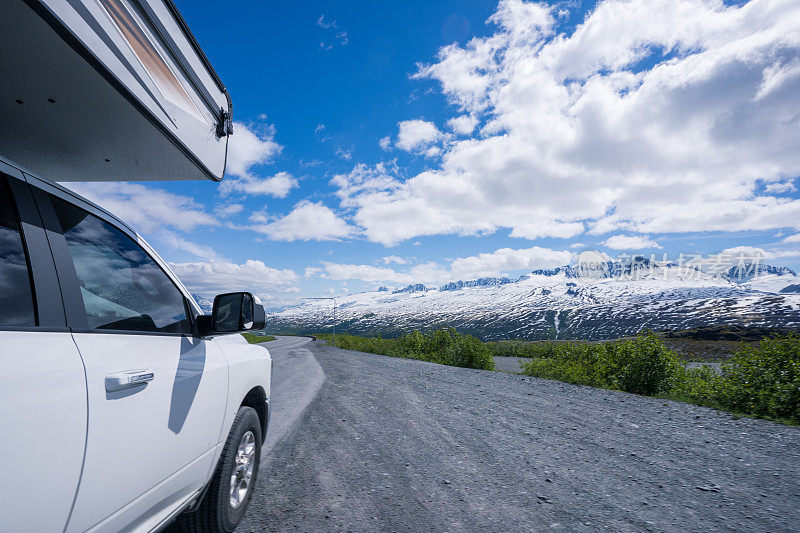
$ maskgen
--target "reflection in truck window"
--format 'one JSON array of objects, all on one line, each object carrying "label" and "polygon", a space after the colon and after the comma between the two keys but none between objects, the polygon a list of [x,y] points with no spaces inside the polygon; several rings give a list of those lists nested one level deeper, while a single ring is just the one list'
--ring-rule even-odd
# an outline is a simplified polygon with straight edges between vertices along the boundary
[{"label": "reflection in truck window", "polygon": [[83,210],[52,196],[52,201],[58,215],[76,271],[90,328],[149,332],[190,333],[190,326],[183,296],[168,277],[140,246],[120,230]]}]

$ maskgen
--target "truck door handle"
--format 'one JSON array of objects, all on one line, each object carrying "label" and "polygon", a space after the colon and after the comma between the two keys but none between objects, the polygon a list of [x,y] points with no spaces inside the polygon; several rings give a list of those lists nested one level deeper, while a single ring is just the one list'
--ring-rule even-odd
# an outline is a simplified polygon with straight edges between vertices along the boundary
[{"label": "truck door handle", "polygon": [[127,371],[108,374],[105,378],[105,387],[107,392],[114,392],[139,386],[146,384],[154,379],[154,372],[147,370],[136,370],[132,371]]}]

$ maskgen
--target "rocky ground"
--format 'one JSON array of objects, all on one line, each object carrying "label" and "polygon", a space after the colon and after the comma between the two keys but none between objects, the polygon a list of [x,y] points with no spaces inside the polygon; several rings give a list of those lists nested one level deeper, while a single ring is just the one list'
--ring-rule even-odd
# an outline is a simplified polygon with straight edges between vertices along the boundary
[{"label": "rocky ground", "polygon": [[[447,367],[424,362],[352,352],[312,343],[287,349],[270,349],[276,362],[272,403],[277,406],[284,402],[280,439],[266,449],[253,503],[238,531],[541,531],[547,529],[574,531],[796,531],[800,518],[800,428],[731,415],[691,405],[503,373]],[[306,372],[291,371],[292,365],[304,365]]]}]

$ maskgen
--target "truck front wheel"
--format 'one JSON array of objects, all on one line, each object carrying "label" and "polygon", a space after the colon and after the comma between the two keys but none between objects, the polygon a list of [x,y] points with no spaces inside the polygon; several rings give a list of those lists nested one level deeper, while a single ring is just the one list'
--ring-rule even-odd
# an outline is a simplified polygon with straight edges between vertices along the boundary
[{"label": "truck front wheel", "polygon": [[198,508],[194,511],[180,516],[178,522],[181,529],[188,533],[229,533],[233,531],[244,516],[252,495],[258,472],[262,441],[260,421],[255,410],[249,407],[240,407],[234,420],[208,491]]}]

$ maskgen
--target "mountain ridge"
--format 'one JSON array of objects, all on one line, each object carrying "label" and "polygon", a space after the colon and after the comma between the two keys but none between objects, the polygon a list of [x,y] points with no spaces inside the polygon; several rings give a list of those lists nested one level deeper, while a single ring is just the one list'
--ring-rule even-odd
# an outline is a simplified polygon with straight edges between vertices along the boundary
[{"label": "mountain ridge", "polygon": [[[724,324],[772,327],[800,327],[800,294],[781,290],[800,283],[800,278],[788,268],[765,265],[747,279],[732,280],[727,269],[719,275],[712,275],[697,268],[647,260],[634,264],[609,264],[599,269],[586,269],[571,265],[548,269],[537,269],[516,279],[505,277],[488,277],[450,282],[432,288],[416,282],[395,291],[370,291],[337,297],[337,330],[358,334],[398,335],[415,329],[425,330],[438,327],[451,326],[486,340],[513,338],[524,339],[571,338],[597,340],[635,334],[647,329],[666,330]],[[269,313],[268,328],[305,333],[322,331],[332,324],[331,305],[314,302]]]}]

